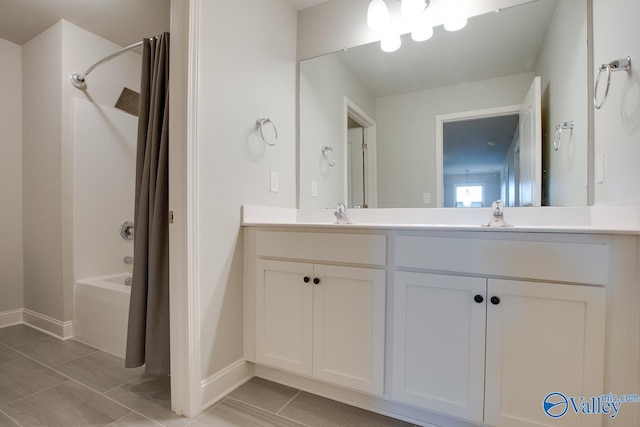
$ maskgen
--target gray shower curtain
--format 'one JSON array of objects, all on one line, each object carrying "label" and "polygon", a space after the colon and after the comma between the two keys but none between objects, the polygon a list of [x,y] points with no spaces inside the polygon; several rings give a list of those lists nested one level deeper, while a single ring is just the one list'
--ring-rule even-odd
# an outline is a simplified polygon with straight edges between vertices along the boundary
[{"label": "gray shower curtain", "polygon": [[169,267],[168,180],[169,60],[169,34],[165,33],[154,39],[144,39],[143,51],[136,165],[134,260],[129,316],[125,367],[133,368],[145,365],[146,373],[159,375],[170,373],[169,318]]}]

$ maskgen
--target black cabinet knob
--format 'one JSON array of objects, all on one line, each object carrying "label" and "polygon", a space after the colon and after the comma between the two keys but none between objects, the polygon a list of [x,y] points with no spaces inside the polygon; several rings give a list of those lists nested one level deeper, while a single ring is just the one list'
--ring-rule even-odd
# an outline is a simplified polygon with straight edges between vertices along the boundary
[{"label": "black cabinet knob", "polygon": [[309,283],[311,279],[309,278],[311,277],[305,276],[303,280],[304,280],[305,283]]},{"label": "black cabinet knob", "polygon": [[484,301],[484,297],[481,295],[475,295],[474,300],[475,302],[479,304],[483,302]]},{"label": "black cabinet knob", "polygon": [[494,296],[492,297],[491,298],[491,302],[493,305],[497,305],[500,304],[501,301],[499,297],[495,296]]},{"label": "black cabinet knob", "polygon": [[314,284],[318,285],[320,283],[320,279],[318,278],[314,278],[313,281]]}]

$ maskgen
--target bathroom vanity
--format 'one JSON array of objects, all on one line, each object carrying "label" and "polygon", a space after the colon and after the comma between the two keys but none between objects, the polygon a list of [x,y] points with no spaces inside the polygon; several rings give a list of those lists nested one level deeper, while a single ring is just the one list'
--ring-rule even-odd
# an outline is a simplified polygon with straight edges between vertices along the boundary
[{"label": "bathroom vanity", "polygon": [[463,225],[373,224],[339,225],[245,220],[245,359],[256,364],[255,375],[368,409],[421,424],[446,426],[637,425],[634,403],[623,404],[615,420],[605,415],[576,415],[572,410],[556,421],[543,411],[544,398],[555,391],[568,396],[589,398],[607,393],[638,394],[638,340],[639,334],[638,231],[556,227],[490,229]]}]

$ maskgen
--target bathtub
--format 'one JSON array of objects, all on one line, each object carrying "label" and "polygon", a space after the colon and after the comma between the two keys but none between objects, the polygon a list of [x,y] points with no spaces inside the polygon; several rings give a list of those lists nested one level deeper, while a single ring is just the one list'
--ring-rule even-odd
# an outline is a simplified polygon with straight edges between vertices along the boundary
[{"label": "bathtub", "polygon": [[79,280],[75,286],[74,303],[75,307],[73,325],[74,339],[123,358],[125,354],[130,292],[130,287],[125,284],[126,278],[131,277],[129,273],[118,274]]}]

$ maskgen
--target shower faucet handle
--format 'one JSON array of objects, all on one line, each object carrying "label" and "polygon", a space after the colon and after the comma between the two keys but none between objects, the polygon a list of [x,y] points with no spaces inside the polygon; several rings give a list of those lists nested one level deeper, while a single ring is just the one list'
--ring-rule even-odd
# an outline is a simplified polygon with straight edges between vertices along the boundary
[{"label": "shower faucet handle", "polygon": [[134,239],[134,235],[135,227],[133,222],[127,221],[120,226],[120,236],[121,236],[123,240],[132,240]]}]

